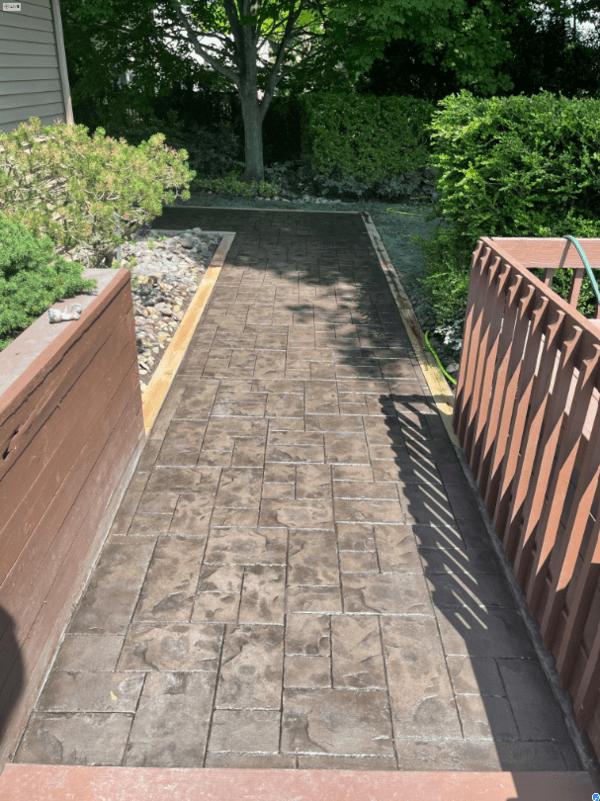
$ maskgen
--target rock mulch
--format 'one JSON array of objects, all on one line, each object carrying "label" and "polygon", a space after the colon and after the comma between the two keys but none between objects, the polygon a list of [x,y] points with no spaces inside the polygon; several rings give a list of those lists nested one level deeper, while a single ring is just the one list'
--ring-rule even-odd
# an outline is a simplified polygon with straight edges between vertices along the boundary
[{"label": "rock mulch", "polygon": [[133,240],[122,246],[122,263],[132,271],[132,286],[141,391],[146,389],[183,317],[222,238],[220,234],[205,233],[199,228],[173,233],[165,238],[165,233],[145,227],[139,230]]},{"label": "rock mulch", "polygon": [[[267,202],[272,201],[290,202],[297,201],[303,203],[330,204],[337,204],[348,205],[340,199],[331,199],[319,196],[311,196],[307,194],[299,195],[284,191],[279,195],[272,197],[260,197],[256,199]],[[217,194],[210,191],[202,194],[210,195]]]}]

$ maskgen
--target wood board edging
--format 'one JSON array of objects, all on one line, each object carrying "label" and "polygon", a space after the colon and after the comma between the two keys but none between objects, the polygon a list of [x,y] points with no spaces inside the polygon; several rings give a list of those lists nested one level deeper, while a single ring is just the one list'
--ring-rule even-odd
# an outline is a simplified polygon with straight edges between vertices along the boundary
[{"label": "wood board edging", "polygon": [[157,369],[142,396],[142,401],[145,433],[148,438],[157,418],[198,324],[209,300],[227,254],[234,240],[235,232],[219,232],[223,237],[188,308],[159,364]]}]

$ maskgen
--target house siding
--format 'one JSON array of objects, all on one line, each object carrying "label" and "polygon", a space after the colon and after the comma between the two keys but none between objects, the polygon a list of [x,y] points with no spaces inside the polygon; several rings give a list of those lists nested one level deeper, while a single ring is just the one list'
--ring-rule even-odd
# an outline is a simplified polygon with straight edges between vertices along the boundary
[{"label": "house siding", "polygon": [[10,132],[33,116],[39,117],[42,125],[52,125],[57,118],[68,123],[73,123],[58,0],[29,0],[21,3],[21,12],[10,12],[0,11],[0,132]]}]

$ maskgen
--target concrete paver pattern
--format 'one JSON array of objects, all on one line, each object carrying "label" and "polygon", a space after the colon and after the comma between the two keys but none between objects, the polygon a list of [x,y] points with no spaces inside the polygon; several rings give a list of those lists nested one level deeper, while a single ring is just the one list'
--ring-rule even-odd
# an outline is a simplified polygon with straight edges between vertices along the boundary
[{"label": "concrete paver pattern", "polygon": [[420,369],[360,215],[180,208],[167,210],[156,227],[237,231],[213,294],[146,446],[106,543],[17,751],[15,762],[178,767],[333,768],[400,770],[581,770],[581,765],[497,563],[482,519]]}]

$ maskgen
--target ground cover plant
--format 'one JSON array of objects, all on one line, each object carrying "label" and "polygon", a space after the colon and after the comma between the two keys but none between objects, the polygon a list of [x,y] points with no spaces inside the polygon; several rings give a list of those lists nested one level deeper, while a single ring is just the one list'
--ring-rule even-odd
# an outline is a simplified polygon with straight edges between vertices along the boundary
[{"label": "ground cover plant", "polygon": [[52,240],[48,236],[37,237],[22,223],[0,215],[0,351],[6,348],[14,338],[55,302],[93,289],[98,285],[96,280],[85,280],[81,277],[83,266],[75,262],[66,260],[57,254]]},{"label": "ground cover plant", "polygon": [[223,178],[196,178],[191,186],[191,191],[198,193],[213,193],[225,196],[253,198],[275,198],[284,197],[291,200],[308,194],[334,200],[347,202],[377,200],[396,202],[404,202],[412,198],[430,198],[433,190],[432,172],[426,169],[369,182],[351,176],[342,176],[334,171],[328,175],[319,174],[308,164],[302,161],[277,163],[265,167],[265,182],[247,182],[240,181],[240,167],[235,167]]}]

